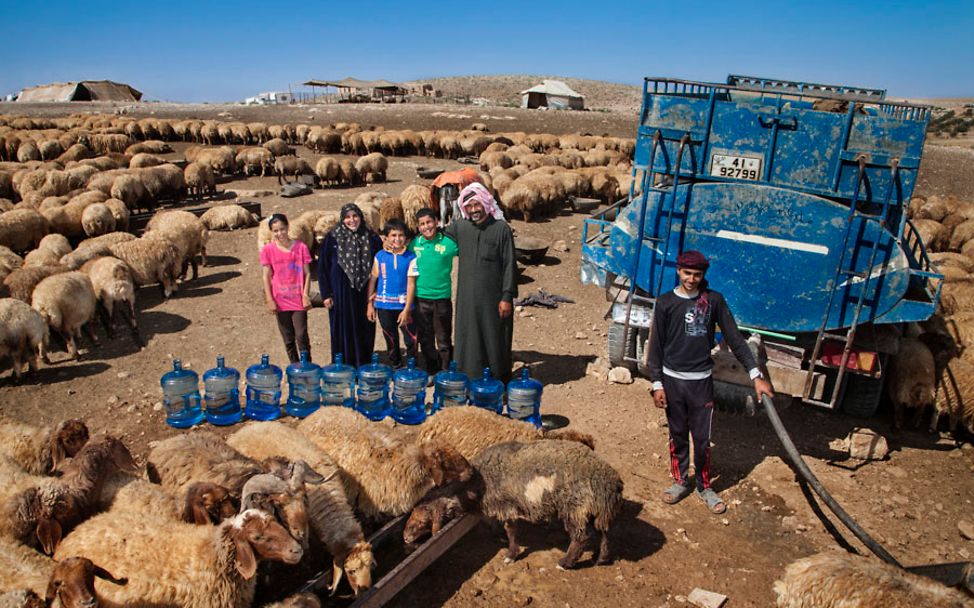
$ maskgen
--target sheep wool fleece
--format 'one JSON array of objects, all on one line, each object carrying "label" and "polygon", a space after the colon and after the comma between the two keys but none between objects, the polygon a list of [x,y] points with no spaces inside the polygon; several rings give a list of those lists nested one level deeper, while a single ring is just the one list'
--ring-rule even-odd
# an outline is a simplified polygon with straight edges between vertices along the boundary
[{"label": "sheep wool fleece", "polygon": [[446,234],[457,242],[459,253],[455,344],[459,369],[472,378],[480,378],[484,367],[490,367],[494,376],[505,383],[510,379],[512,363],[513,316],[503,319],[499,317],[498,306],[500,301],[513,302],[517,295],[515,275],[515,255],[512,231],[506,222],[488,216],[482,223],[476,224],[466,219],[458,219],[447,227]]}]

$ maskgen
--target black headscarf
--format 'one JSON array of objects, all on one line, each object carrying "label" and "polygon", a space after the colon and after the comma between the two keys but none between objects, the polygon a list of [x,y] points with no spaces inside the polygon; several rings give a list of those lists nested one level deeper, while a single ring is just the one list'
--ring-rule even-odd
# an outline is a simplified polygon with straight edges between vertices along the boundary
[{"label": "black headscarf", "polygon": [[[334,234],[337,244],[338,265],[345,273],[354,289],[358,291],[364,288],[369,279],[371,273],[373,253],[370,246],[370,231],[360,208],[352,202],[341,207],[339,223],[335,229]],[[361,221],[357,230],[353,232],[345,226],[344,220],[349,213],[355,213],[360,217]]]}]

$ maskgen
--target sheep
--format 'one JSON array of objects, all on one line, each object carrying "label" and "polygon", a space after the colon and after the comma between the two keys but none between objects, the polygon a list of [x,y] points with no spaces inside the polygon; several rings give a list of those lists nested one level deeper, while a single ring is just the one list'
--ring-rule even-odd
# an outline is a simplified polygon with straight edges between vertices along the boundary
[{"label": "sheep", "polygon": [[214,174],[219,173],[226,175],[235,173],[236,169],[235,159],[236,154],[234,149],[226,146],[218,148],[208,148],[195,151],[195,154],[191,154],[191,149],[186,150],[186,159],[191,162],[195,162],[210,167]]},{"label": "sheep", "polygon": [[355,497],[355,507],[363,515],[374,520],[406,513],[432,488],[456,480],[467,480],[471,474],[470,464],[454,449],[448,445],[430,443],[416,446],[409,438],[398,435],[388,429],[373,425],[343,433],[340,424],[326,429],[321,423],[321,417],[311,422],[310,417],[299,425],[299,430],[333,459],[348,476],[342,479],[347,482],[346,493]]},{"label": "sheep", "polygon": [[168,161],[156,155],[145,153],[138,153],[133,156],[129,163],[129,168],[136,169],[152,167],[164,164]]},{"label": "sheep", "polygon": [[0,361],[10,358],[13,368],[13,376],[19,382],[23,375],[24,363],[28,365],[29,372],[36,372],[38,368],[38,356],[46,347],[49,335],[47,325],[40,314],[23,301],[12,298],[1,298],[0,303]]},{"label": "sheep", "polygon": [[123,201],[129,209],[137,207],[146,194],[144,185],[140,176],[135,174],[123,174],[116,177],[112,182],[110,193],[111,198],[117,199]]},{"label": "sheep", "polygon": [[330,157],[323,157],[317,161],[315,168],[315,173],[318,178],[319,184],[323,186],[326,185],[340,184],[341,173],[339,161]]},{"label": "sheep", "polygon": [[236,165],[243,170],[245,176],[256,175],[265,176],[268,170],[273,170],[274,164],[274,154],[269,150],[262,147],[253,147],[251,148],[244,148],[239,151],[236,156]]},{"label": "sheep", "polygon": [[175,244],[181,255],[182,271],[181,276],[185,275],[187,267],[191,264],[193,271],[193,279],[198,278],[198,265],[195,256],[200,255],[203,267],[207,265],[206,252],[206,244],[209,236],[205,224],[195,215],[187,211],[177,210],[170,210],[157,213],[151,218],[146,227],[146,234],[160,234],[167,238]]},{"label": "sheep", "polygon": [[899,343],[899,349],[891,367],[887,390],[890,399],[894,405],[894,428],[901,428],[907,407],[916,408],[916,418],[917,424],[926,406],[934,406],[936,387],[936,367],[933,354],[924,342],[914,337],[903,337]]},{"label": "sheep", "polygon": [[227,488],[208,482],[198,482],[191,485],[179,496],[138,476],[120,472],[108,479],[102,488],[98,501],[99,510],[114,512],[135,512],[198,525],[218,524],[222,521],[237,514],[237,509]]},{"label": "sheep", "polygon": [[418,222],[416,218],[416,212],[425,207],[430,207],[433,205],[432,201],[431,190],[429,186],[415,184],[406,187],[400,196],[401,204],[405,218],[405,222],[409,230],[415,233],[418,229]]},{"label": "sheep", "polygon": [[381,231],[390,220],[395,220],[404,221],[405,217],[402,204],[398,197],[387,197],[380,202],[379,207],[379,220],[376,229]]},{"label": "sheep", "polygon": [[129,221],[131,213],[123,201],[114,198],[110,198],[102,202],[108,209],[114,220],[115,226],[115,230],[120,231],[124,231],[128,230]]},{"label": "sheep", "polygon": [[910,573],[895,566],[883,563],[876,559],[838,552],[818,554],[797,560],[786,567],[783,578],[775,582],[773,587],[778,608],[899,608],[958,608],[972,605],[970,596],[926,577]]},{"label": "sheep", "polygon": [[313,233],[316,241],[320,242],[326,234],[332,231],[338,224],[339,220],[338,211],[327,211],[317,219],[313,228]]},{"label": "sheep", "polygon": [[135,156],[139,154],[167,154],[173,152],[172,148],[169,144],[162,141],[154,140],[148,140],[129,145],[124,151],[125,154]]},{"label": "sheep", "polygon": [[296,181],[298,175],[314,175],[314,171],[306,161],[296,156],[291,157],[285,157],[277,158],[274,162],[274,171],[277,178],[278,184],[283,184],[286,176],[294,176]]},{"label": "sheep", "polygon": [[[130,579],[127,587],[99,587],[99,593],[113,605],[183,606],[197,608],[245,608],[250,606],[254,598],[257,561],[264,559],[292,564],[299,563],[304,550],[272,516],[255,509],[249,509],[217,526],[198,526],[155,518],[136,513],[106,513],[93,518],[80,526],[64,541],[55,556],[82,555],[102,565],[115,574]],[[170,550],[160,553],[159,542],[163,537]]]},{"label": "sheep", "polygon": [[479,497],[474,489],[465,484],[454,482],[432,490],[413,508],[403,528],[403,540],[406,545],[414,545],[428,536],[435,535],[449,522],[467,513],[476,511],[478,507]]},{"label": "sheep", "polygon": [[388,168],[388,162],[385,156],[378,152],[374,152],[358,159],[355,163],[355,168],[357,171],[367,183],[386,181],[386,172]]},{"label": "sheep", "polygon": [[15,252],[22,253],[35,248],[39,243],[50,231],[50,225],[46,218],[34,209],[18,208],[0,214],[0,245],[4,246]]},{"label": "sheep", "polygon": [[[8,541],[0,541],[0,607],[14,606],[21,607],[38,606],[43,607],[56,605],[65,608],[88,608],[98,605],[94,584],[95,577],[120,585],[126,585],[127,579],[114,577],[105,569],[95,565],[91,560],[81,557],[69,557],[56,561],[21,544]],[[36,597],[36,604],[26,600],[31,597]]]},{"label": "sheep", "polygon": [[140,348],[146,346],[140,334],[135,314],[135,286],[128,266],[116,257],[106,256],[87,262],[81,269],[90,279],[99,305],[98,309],[108,336],[114,339],[114,323],[116,311],[120,312],[131,330],[133,339]]},{"label": "sheep", "polygon": [[26,472],[32,475],[51,475],[64,460],[74,456],[87,443],[89,436],[88,428],[81,420],[69,419],[63,421],[53,428],[39,428],[0,417],[0,457],[9,458]]},{"label": "sheep", "polygon": [[106,205],[102,203],[96,203],[86,206],[81,217],[81,223],[85,233],[88,237],[97,236],[111,232],[116,229],[115,218],[110,208]]},{"label": "sheep", "polygon": [[120,259],[129,267],[136,286],[143,286],[158,283],[164,298],[169,298],[177,289],[177,280],[182,268],[182,258],[175,244],[170,239],[158,234],[109,245],[108,249],[111,255]]},{"label": "sheep", "polygon": [[44,278],[71,270],[65,265],[46,265],[44,266],[26,266],[9,273],[3,282],[11,297],[30,304],[34,289]]},{"label": "sheep", "polygon": [[[371,586],[371,571],[374,561],[370,544],[366,540],[360,524],[355,518],[341,480],[335,479],[307,490],[310,525],[333,558],[333,576],[331,592],[334,593],[344,570],[356,595]],[[227,444],[255,460],[276,456],[283,456],[293,461],[302,460],[321,475],[343,474],[326,453],[298,431],[277,422],[261,422],[244,427],[228,437]]]},{"label": "sheep", "polygon": [[46,250],[51,252],[59,258],[70,252],[72,248],[68,240],[64,235],[58,234],[49,234],[39,241],[38,250]]},{"label": "sheep", "polygon": [[182,169],[172,164],[163,164],[158,166],[145,168],[138,170],[145,189],[147,202],[157,202],[164,199],[176,200],[185,193],[185,182]]},{"label": "sheep", "polygon": [[216,192],[216,186],[215,177],[210,166],[196,162],[191,162],[186,167],[184,171],[184,178],[188,195],[200,199]]},{"label": "sheep", "polygon": [[5,246],[0,245],[0,282],[8,276],[12,272],[22,267],[24,263],[24,259]]},{"label": "sheep", "polygon": [[206,228],[211,231],[216,231],[233,230],[241,228],[247,228],[255,226],[259,223],[258,217],[241,206],[236,204],[217,205],[206,211],[200,218]]},{"label": "sheep", "polygon": [[[94,315],[97,301],[91,281],[83,272],[70,271],[49,276],[38,283],[31,297],[31,305],[43,318],[50,328],[65,339],[70,357],[75,358],[79,356],[76,339],[80,334],[80,330],[84,328],[92,342],[97,346],[98,340],[89,324]],[[46,348],[41,348],[41,355],[45,362],[49,363]]]},{"label": "sheep", "polygon": [[[148,460],[149,478],[174,491],[185,491],[193,482],[206,481],[225,487],[234,493],[240,493],[249,480],[265,472],[259,463],[241,454],[215,435],[208,433],[198,433],[191,435],[181,435],[150,444]],[[270,499],[280,511],[291,534],[305,546],[307,542],[308,519],[306,498],[302,486],[274,492]]]},{"label": "sheep", "polygon": [[919,237],[930,252],[938,252],[943,250],[947,244],[948,236],[943,226],[939,223],[931,219],[918,219],[913,221],[915,227]]},{"label": "sheep", "polygon": [[939,305],[940,310],[946,315],[952,315],[959,312],[965,312],[974,311],[974,280],[968,279],[966,280],[957,280],[944,283],[941,288],[941,295]]},{"label": "sheep", "polygon": [[265,604],[262,608],[321,608],[321,602],[315,594],[308,592],[300,592],[287,597],[280,601],[269,604]]},{"label": "sheep", "polygon": [[517,540],[516,522],[522,520],[537,523],[561,519],[571,539],[567,553],[557,562],[560,569],[570,569],[576,565],[587,539],[587,525],[592,521],[601,538],[596,564],[604,564],[610,561],[608,534],[609,527],[621,508],[623,483],[618,473],[586,447],[576,442],[551,440],[526,443],[508,442],[487,447],[472,461],[475,471],[472,483],[475,492],[482,497],[481,505],[484,514],[504,522],[509,542],[505,562],[509,563],[517,559],[520,549]]},{"label": "sheep", "polygon": [[541,437],[543,433],[536,429],[533,424],[504,417],[479,407],[467,406],[445,408],[420,426],[419,442],[423,443],[438,441],[451,445],[470,461],[485,448],[493,444],[510,441],[532,441]]},{"label": "sheep", "polygon": [[974,364],[967,360],[959,358],[954,358],[949,360],[937,379],[934,412],[930,425],[930,431],[936,431],[940,416],[944,413],[948,413],[951,432],[956,432],[957,426],[961,423],[969,433],[974,434]]},{"label": "sheep", "polygon": [[[313,253],[315,249],[314,225],[316,225],[317,219],[324,216],[326,212],[319,210],[310,210],[302,214],[291,222],[289,226],[289,238],[302,241]],[[258,223],[257,242],[258,252],[262,250],[264,246],[272,240],[272,236],[269,226],[270,217]]]},{"label": "sheep", "polygon": [[341,159],[339,162],[340,171],[339,176],[340,183],[349,186],[353,187],[361,185],[363,182],[363,177],[358,170],[355,163],[350,159]]}]

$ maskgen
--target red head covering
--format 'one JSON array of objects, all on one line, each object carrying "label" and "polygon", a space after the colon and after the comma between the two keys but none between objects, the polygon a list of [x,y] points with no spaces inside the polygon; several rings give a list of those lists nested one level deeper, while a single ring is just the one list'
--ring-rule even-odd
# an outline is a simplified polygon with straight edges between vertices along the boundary
[{"label": "red head covering", "polygon": [[682,268],[706,271],[709,267],[709,260],[700,252],[696,250],[691,250],[681,253],[677,258],[677,264],[678,268]]}]

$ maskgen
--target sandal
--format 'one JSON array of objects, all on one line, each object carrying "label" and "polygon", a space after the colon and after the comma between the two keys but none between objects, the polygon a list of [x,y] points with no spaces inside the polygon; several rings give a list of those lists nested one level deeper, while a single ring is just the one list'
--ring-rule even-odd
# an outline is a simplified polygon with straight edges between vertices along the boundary
[{"label": "sandal", "polygon": [[697,497],[704,502],[712,514],[723,514],[726,510],[726,505],[719,495],[710,488],[702,490],[697,490],[696,493]]},{"label": "sandal", "polygon": [[691,491],[690,487],[678,483],[674,483],[662,493],[661,498],[664,503],[672,505],[679,502],[689,495]]}]

